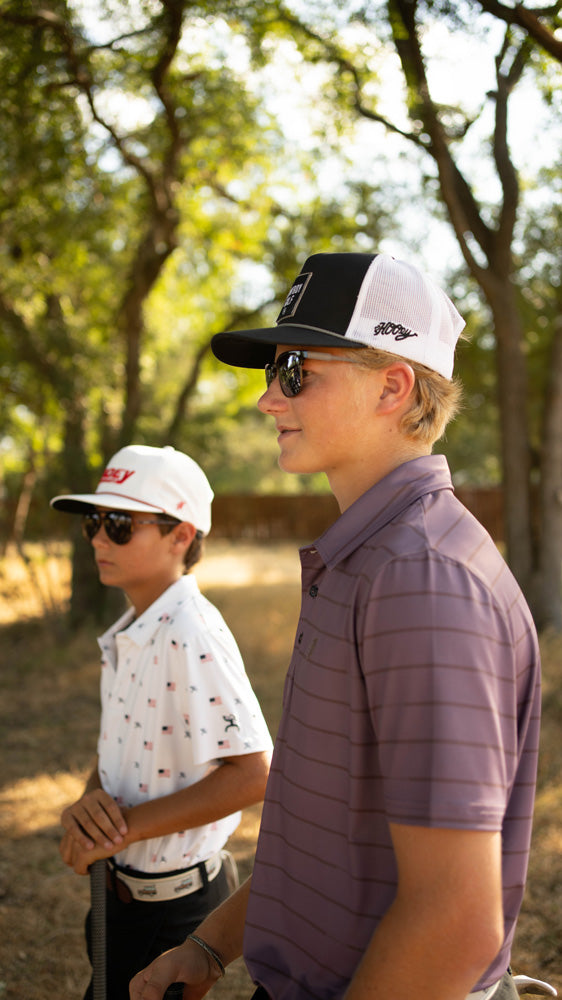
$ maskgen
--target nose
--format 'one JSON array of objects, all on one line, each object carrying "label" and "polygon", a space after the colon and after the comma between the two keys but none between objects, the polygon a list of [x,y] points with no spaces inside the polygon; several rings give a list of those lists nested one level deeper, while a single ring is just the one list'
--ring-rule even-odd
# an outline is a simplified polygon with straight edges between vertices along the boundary
[{"label": "nose", "polygon": [[258,400],[257,405],[262,413],[275,413],[287,407],[287,397],[285,397],[281,390],[278,377],[275,377],[269,386],[263,394]]},{"label": "nose", "polygon": [[100,544],[105,545],[109,544],[110,542],[105,530],[105,523],[102,519],[99,529],[90,541],[91,544],[94,549]]}]

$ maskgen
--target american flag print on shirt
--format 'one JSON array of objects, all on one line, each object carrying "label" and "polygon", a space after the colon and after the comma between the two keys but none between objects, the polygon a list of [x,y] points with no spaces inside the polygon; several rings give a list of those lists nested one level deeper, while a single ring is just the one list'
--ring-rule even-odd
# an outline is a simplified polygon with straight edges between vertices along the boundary
[{"label": "american flag print on shirt", "polygon": [[[186,786],[208,772],[208,762],[222,756],[250,752],[234,727],[227,731],[223,716],[238,712],[237,699],[241,702],[240,715],[253,737],[252,750],[268,739],[254,724],[251,693],[232,639],[224,648],[224,637],[217,638],[219,630],[215,614],[197,592],[195,582],[186,577],[173,586],[174,592],[183,594],[180,610],[158,621],[172,603],[167,592],[168,608],[147,609],[143,636],[139,636],[140,620],[128,623],[126,629],[111,627],[111,656],[106,658],[111,669],[104,671],[102,733],[109,738],[100,740],[100,766],[108,772],[107,785],[132,806]],[[140,842],[123,851],[123,862],[142,871],[152,871],[162,865],[161,854],[167,855],[170,870],[184,866],[183,855],[195,852],[199,855],[220,846],[238,821],[235,813],[215,825],[220,834],[214,835],[209,823],[199,830],[167,835],[158,843]],[[200,620],[205,626],[205,634],[199,632],[195,620],[199,601],[207,612]]]}]

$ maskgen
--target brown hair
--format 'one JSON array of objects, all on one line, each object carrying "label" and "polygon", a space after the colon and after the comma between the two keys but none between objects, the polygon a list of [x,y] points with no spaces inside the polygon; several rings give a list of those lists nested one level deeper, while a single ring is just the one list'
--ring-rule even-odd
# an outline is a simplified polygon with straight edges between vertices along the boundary
[{"label": "brown hair", "polygon": [[398,359],[407,363],[415,374],[415,383],[411,398],[411,405],[402,417],[401,429],[404,434],[415,440],[431,445],[442,436],[448,423],[456,414],[460,408],[462,392],[461,383],[456,379],[448,379],[424,365],[396,355],[373,348],[360,348],[349,352],[349,356],[361,362],[365,368],[380,370],[390,365]]},{"label": "brown hair", "polygon": [[[197,530],[195,535],[191,543],[184,556],[184,576],[202,558],[204,547],[204,537],[203,532]],[[178,519],[174,519],[169,523],[159,523],[158,526],[162,536],[169,534],[178,524],[183,523]]]}]

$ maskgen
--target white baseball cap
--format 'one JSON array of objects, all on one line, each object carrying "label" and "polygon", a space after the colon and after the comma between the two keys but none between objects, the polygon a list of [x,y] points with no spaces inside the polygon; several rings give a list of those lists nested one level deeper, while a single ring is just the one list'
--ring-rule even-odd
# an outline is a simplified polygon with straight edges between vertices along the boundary
[{"label": "white baseball cap", "polygon": [[241,367],[258,368],[273,362],[276,344],[308,347],[375,348],[424,365],[449,379],[452,375],[456,342],[465,322],[443,290],[429,277],[415,266],[386,254],[340,253],[319,253],[308,258],[290,290],[274,327],[218,333],[212,339],[211,346],[216,357],[225,363]]},{"label": "white baseball cap", "polygon": [[211,526],[211,505],[214,495],[206,476],[197,463],[187,455],[169,446],[159,448],[141,445],[132,445],[123,448],[110,459],[93,494],[66,495],[54,497],[50,502],[52,508],[71,513],[83,513],[84,509],[94,506],[108,509],[160,513],[188,522],[204,534],[208,534]]}]

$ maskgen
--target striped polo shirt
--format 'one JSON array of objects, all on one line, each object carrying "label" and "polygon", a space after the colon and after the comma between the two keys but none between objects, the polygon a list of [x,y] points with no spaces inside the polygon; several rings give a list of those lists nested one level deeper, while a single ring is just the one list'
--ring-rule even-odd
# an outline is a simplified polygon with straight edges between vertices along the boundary
[{"label": "striped polo shirt", "polygon": [[244,952],[251,975],[277,1000],[341,997],[378,924],[395,896],[397,872],[388,823],[502,832],[505,939],[500,952],[474,990],[493,983],[506,969],[525,882],[531,830],[538,748],[540,704],[540,661],[535,627],[520,589],[487,532],[455,498],[446,459],[438,455],[414,459],[393,471],[348,508],[313,546],[302,549],[302,603],[293,654],[285,684],[282,716],[265,800],[247,917]]}]

